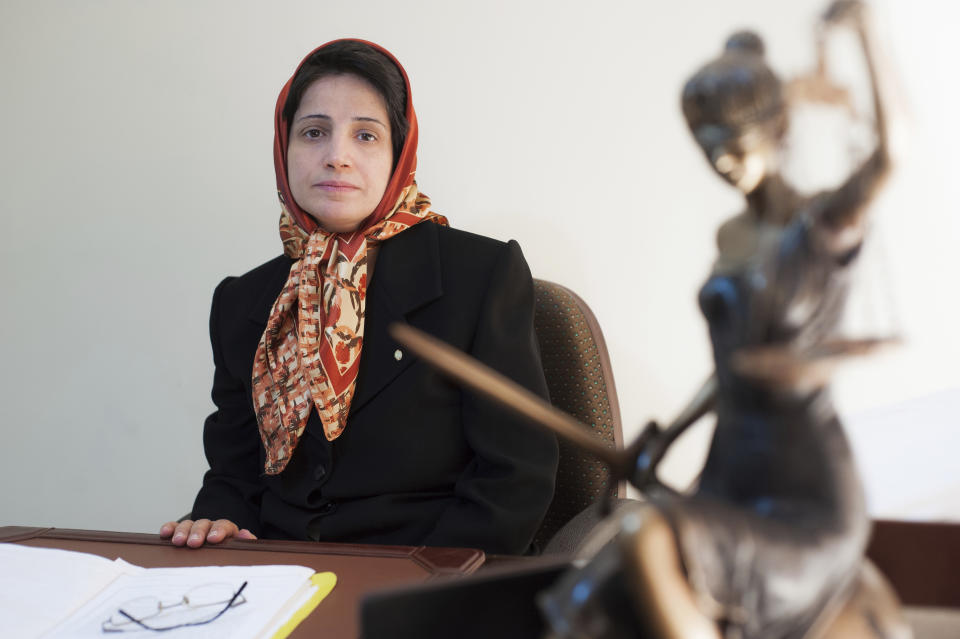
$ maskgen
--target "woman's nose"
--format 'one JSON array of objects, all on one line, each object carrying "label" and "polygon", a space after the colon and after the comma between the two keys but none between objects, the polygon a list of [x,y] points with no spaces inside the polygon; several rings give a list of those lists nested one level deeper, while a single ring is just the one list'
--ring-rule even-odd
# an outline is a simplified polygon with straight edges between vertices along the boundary
[{"label": "woman's nose", "polygon": [[350,158],[349,154],[348,141],[343,139],[339,136],[331,136],[329,144],[326,145],[325,154],[323,159],[325,165],[331,168],[343,168],[350,165]]}]

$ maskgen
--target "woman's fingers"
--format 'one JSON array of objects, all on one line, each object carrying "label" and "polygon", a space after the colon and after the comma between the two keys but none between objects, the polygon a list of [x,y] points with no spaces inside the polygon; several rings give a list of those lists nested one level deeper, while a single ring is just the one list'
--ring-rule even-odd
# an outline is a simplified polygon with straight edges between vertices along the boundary
[{"label": "woman's fingers", "polygon": [[[224,519],[219,519],[211,524],[198,545],[202,545],[204,539],[210,543],[219,543],[227,539],[236,535],[239,531],[237,526],[232,521]],[[191,542],[188,539],[188,544]]]},{"label": "woman's fingers", "polygon": [[234,536],[240,539],[257,539],[257,537],[247,529],[240,530],[236,524],[226,518],[213,521],[206,519],[198,520],[185,520],[178,522],[167,522],[161,527],[160,532],[161,537],[170,537],[172,545],[196,548],[200,547],[205,543],[219,543]]},{"label": "woman's fingers", "polygon": [[197,521],[187,519],[179,522],[175,528],[171,540],[172,544],[176,546],[182,546],[197,547],[202,546],[212,523],[209,519],[195,520]]},{"label": "woman's fingers", "polygon": [[179,539],[189,547],[196,548],[202,546],[209,531],[212,523],[209,519],[201,519],[195,521],[185,520],[179,524],[173,538],[174,545],[178,545],[177,540]]}]

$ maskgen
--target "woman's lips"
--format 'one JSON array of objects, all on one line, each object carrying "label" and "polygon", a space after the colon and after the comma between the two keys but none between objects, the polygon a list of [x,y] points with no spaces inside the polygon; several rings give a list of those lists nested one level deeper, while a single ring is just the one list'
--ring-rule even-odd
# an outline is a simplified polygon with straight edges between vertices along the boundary
[{"label": "woman's lips", "polygon": [[314,187],[325,191],[338,192],[344,192],[358,189],[358,187],[348,182],[334,181],[323,181],[313,185]]}]

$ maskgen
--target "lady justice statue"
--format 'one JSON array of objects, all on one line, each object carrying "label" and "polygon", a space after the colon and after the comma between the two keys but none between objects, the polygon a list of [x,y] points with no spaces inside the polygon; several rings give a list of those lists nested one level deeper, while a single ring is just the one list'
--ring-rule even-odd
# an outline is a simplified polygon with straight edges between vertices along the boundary
[{"label": "lady justice statue", "polygon": [[[715,372],[680,416],[664,429],[650,423],[633,445],[613,455],[556,425],[556,432],[584,445],[646,493],[647,500],[617,511],[618,534],[586,567],[570,572],[540,598],[553,638],[650,636],[665,639],[799,639],[805,637],[904,637],[910,632],[899,620],[895,597],[878,573],[863,560],[870,527],[862,489],[849,446],[827,389],[830,370],[843,357],[868,351],[883,340],[841,339],[837,334],[851,273],[864,241],[870,203],[890,170],[885,118],[863,2],[838,0],[821,16],[820,59],[815,72],[786,88],[764,61],[764,45],[757,35],[743,31],[730,37],[722,54],[695,73],[683,89],[682,108],[691,132],[715,172],[744,194],[745,210],[722,225],[717,236],[719,256],[698,297],[713,345]],[[845,94],[830,83],[822,49],[827,33],[842,28],[853,30],[862,49],[871,85],[875,147],[838,187],[809,197],[796,192],[781,176],[778,167],[788,123],[789,95],[840,102]],[[657,483],[655,470],[665,451],[681,432],[711,410],[718,422],[701,476],[690,494],[677,494]],[[505,402],[507,393],[483,386],[479,372],[457,373],[459,364],[444,368],[461,381]],[[398,330],[394,335],[428,360],[436,361]],[[542,410],[526,413],[546,423]],[[511,405],[524,412],[519,399]]]},{"label": "lady justice statue", "polygon": [[[789,119],[785,87],[765,63],[763,41],[750,31],[729,37],[724,52],[693,75],[683,88],[682,109],[693,136],[716,173],[744,194],[745,210],[722,225],[717,236],[719,256],[698,297],[713,345],[715,372],[679,417],[665,429],[649,426],[641,446],[634,446],[634,484],[648,489],[648,502],[624,516],[618,543],[627,582],[650,636],[758,639],[830,636],[828,628],[844,616],[839,614],[858,587],[873,616],[882,619],[891,612],[889,594],[877,580],[869,581],[861,566],[870,528],[862,488],[845,435],[826,388],[831,367],[845,356],[869,350],[881,340],[841,340],[836,334],[853,268],[865,237],[868,206],[890,169],[884,111],[862,2],[839,0],[821,18],[820,61],[815,72],[794,85],[806,98],[835,100],[845,94],[830,85],[822,51],[828,30],[847,27],[857,35],[870,76],[876,141],[873,151],[838,188],[811,196],[802,196],[781,177],[778,166]],[[718,420],[704,468],[692,493],[684,496],[658,489],[654,469],[668,447],[682,431],[712,409]],[[897,636],[904,628],[892,620],[884,628],[863,623],[860,636]]]}]

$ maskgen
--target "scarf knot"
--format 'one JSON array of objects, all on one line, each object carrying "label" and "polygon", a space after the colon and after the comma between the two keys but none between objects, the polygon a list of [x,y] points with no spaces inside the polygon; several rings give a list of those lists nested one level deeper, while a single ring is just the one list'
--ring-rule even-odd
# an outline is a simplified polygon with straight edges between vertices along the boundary
[{"label": "scarf knot", "polygon": [[368,274],[368,248],[426,220],[447,226],[446,217],[430,212],[430,199],[418,191],[415,182],[403,189],[392,211],[380,221],[365,229],[348,233],[331,233],[318,227],[311,234],[296,224],[287,207],[283,206],[280,221],[280,234],[285,254],[294,261],[284,287],[275,301],[255,355],[252,379],[254,408],[266,454],[265,473],[278,474],[285,468],[305,428],[312,409],[316,408],[327,439],[331,441],[342,435],[349,416],[362,351]]}]

